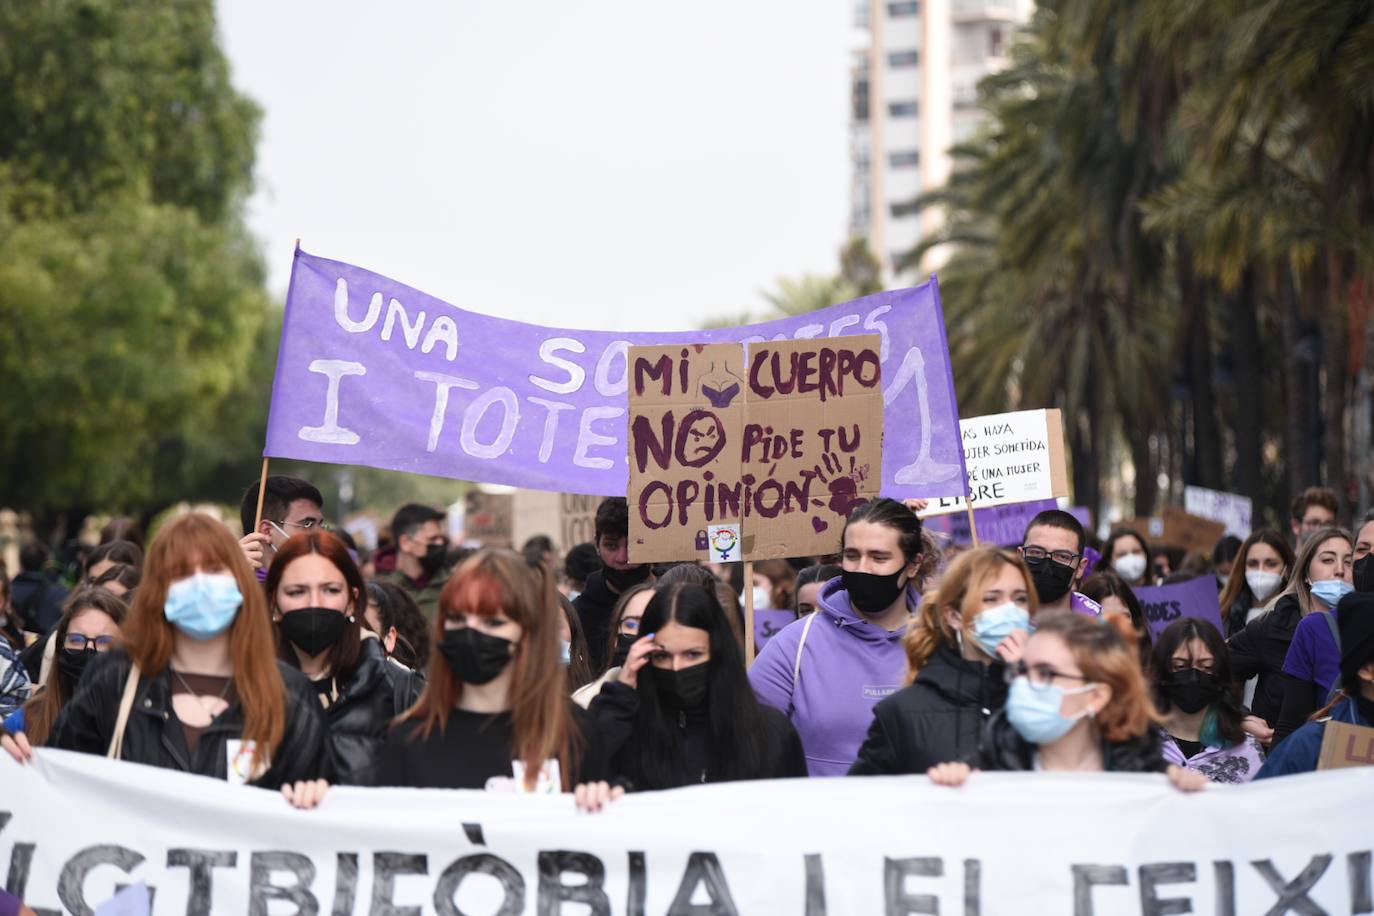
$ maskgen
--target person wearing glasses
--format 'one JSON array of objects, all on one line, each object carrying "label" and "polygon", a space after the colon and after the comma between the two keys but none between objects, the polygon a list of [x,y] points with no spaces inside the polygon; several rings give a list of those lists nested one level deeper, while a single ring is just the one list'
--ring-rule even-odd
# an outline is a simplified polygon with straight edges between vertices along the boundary
[{"label": "person wearing glasses", "polygon": [[604,685],[617,679],[633,645],[640,637],[640,624],[643,613],[654,593],[654,584],[642,583],[629,588],[623,592],[613,608],[610,625],[611,637],[605,653],[609,663],[596,679],[572,692],[572,700],[586,710],[591,704],[600,693]]},{"label": "person wearing glasses", "polygon": [[1029,571],[1018,555],[986,546],[963,553],[945,571],[934,593],[927,595],[904,643],[909,663],[908,686],[877,704],[868,734],[849,773],[853,775],[884,775],[926,772],[934,764],[968,758],[978,748],[979,738],[988,718],[1004,704],[1006,696],[1005,665],[1018,658],[1038,609]]},{"label": "person wearing glasses", "polygon": [[276,552],[291,536],[324,527],[323,497],[317,488],[303,479],[281,476],[269,476],[262,504],[262,518],[257,520],[260,481],[256,481],[244,492],[240,507],[240,519],[244,535],[239,541],[241,549],[260,582],[265,581],[268,568]]},{"label": "person wearing glasses", "polygon": [[1005,708],[991,718],[973,761],[941,763],[927,771],[933,783],[961,787],[975,770],[1007,771],[1167,773],[1172,785],[1189,792],[1203,788],[1210,782],[1205,775],[1165,762],[1155,712],[1140,666],[1130,622],[1118,616],[1095,619],[1071,613],[1038,614],[1035,633],[1027,640],[1020,660],[1006,667],[1010,685]]},{"label": "person wearing glasses", "polygon": [[1297,550],[1301,549],[1312,535],[1325,528],[1335,526],[1339,505],[1338,497],[1334,490],[1324,487],[1309,487],[1294,499],[1291,510],[1291,527]]},{"label": "person wearing glasses", "polygon": [[31,746],[45,745],[61,711],[74,694],[81,676],[90,660],[100,653],[106,652],[115,645],[128,607],[122,599],[103,587],[88,586],[78,589],[68,597],[54,634],[56,649],[55,660],[28,701],[4,720],[3,727],[10,733],[25,733]]},{"label": "person wearing glasses", "polygon": [[[1326,663],[1333,657],[1339,659],[1339,649],[1330,625],[1335,620],[1320,613],[1332,610],[1341,598],[1353,590],[1351,571],[1354,538],[1343,528],[1323,528],[1305,540],[1284,588],[1267,606],[1267,610],[1246,624],[1245,628],[1228,640],[1235,677],[1244,680],[1258,676],[1250,711],[1278,730],[1289,679],[1294,677],[1317,683],[1323,690],[1329,689],[1335,678],[1335,667]],[[1296,637],[1300,628],[1305,632],[1301,641]],[[1287,665],[1290,654],[1294,657],[1294,666]]]},{"label": "person wearing glasses", "polygon": [[1072,514],[1056,509],[1043,511],[1035,516],[1028,526],[1019,551],[1030,571],[1038,597],[1041,612],[1069,611],[1093,617],[1101,616],[1102,608],[1098,603],[1074,590],[1088,572],[1089,560],[1083,553],[1086,541],[1084,527]]}]

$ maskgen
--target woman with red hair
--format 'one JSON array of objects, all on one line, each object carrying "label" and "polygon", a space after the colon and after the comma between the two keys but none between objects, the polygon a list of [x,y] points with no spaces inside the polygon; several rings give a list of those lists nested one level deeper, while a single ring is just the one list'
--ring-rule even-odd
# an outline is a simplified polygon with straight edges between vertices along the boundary
[{"label": "woman with red hair", "polygon": [[312,530],[290,537],[275,553],[266,581],[266,592],[277,631],[280,660],[307,675],[329,722],[325,745],[324,777],[337,785],[376,785],[382,748],[390,722],[413,703],[422,684],[414,673],[388,662],[381,641],[363,625],[367,601],[366,585],[343,540],[326,531]]},{"label": "woman with red hair", "polygon": [[[148,554],[142,582],[122,627],[122,645],[90,660],[73,697],[63,708],[48,745],[52,747],[94,754],[273,789],[319,776],[325,727],[322,710],[308,681],[299,671],[276,660],[273,630],[263,591],[228,528],[210,516],[192,513],[171,520],[156,537]],[[22,736],[4,737],[4,746],[16,759],[27,760],[33,753]]]},{"label": "woman with red hair", "polygon": [[443,587],[426,690],[390,732],[383,751],[380,784],[388,786],[487,789],[499,791],[553,793],[569,791],[579,783],[605,779],[604,755],[593,719],[569,700],[559,644],[560,606],[552,576],[546,568],[531,568],[520,555],[505,550],[483,550],[465,559]]}]

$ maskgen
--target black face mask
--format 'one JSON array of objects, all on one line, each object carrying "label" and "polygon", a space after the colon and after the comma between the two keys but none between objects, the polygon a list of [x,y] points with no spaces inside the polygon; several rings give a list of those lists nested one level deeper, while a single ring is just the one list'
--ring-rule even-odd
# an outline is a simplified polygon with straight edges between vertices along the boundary
[{"label": "black face mask", "polygon": [[482,633],[470,627],[447,630],[439,644],[439,649],[457,680],[467,684],[480,685],[488,683],[500,675],[510,662],[515,652],[515,643],[508,640]]},{"label": "black face mask", "polygon": [[843,570],[841,576],[852,607],[861,614],[876,615],[887,610],[902,594],[905,584],[899,581],[905,568],[891,574],[884,575]]},{"label": "black face mask", "polygon": [[1369,593],[1374,591],[1374,552],[1352,563],[1352,581],[1355,591]]},{"label": "black face mask", "polygon": [[1063,597],[1069,590],[1076,570],[1075,566],[1065,566],[1046,557],[1042,559],[1026,559],[1039,600],[1043,604],[1053,604]]},{"label": "black face mask", "polygon": [[310,607],[284,612],[278,624],[282,634],[287,640],[307,655],[313,657],[318,656],[336,644],[343,634],[349,622],[344,612],[329,608]]},{"label": "black face mask", "polygon": [[611,665],[617,667],[623,667],[627,659],[628,654],[630,650],[639,637],[637,634],[617,634],[615,649],[612,655]]},{"label": "black face mask", "polygon": [[447,542],[428,544],[425,555],[418,560],[426,576],[432,576],[443,568],[447,554],[448,547]]},{"label": "black face mask", "polygon": [[609,566],[603,566],[605,582],[615,591],[621,593],[647,580],[651,573],[651,568],[646,563],[623,570],[613,568]]},{"label": "black face mask", "polygon": [[1221,696],[1221,685],[1214,674],[1194,668],[1187,668],[1171,672],[1163,687],[1171,703],[1187,714],[1195,714],[1216,702]]},{"label": "black face mask", "polygon": [[698,707],[705,701],[709,688],[710,660],[675,671],[667,669],[654,668],[655,684],[661,699],[668,704],[677,707],[690,709]]},{"label": "black face mask", "polygon": [[74,689],[78,683],[89,662],[96,654],[96,649],[92,646],[84,650],[72,650],[64,647],[58,652],[56,660],[60,672],[69,682]]}]

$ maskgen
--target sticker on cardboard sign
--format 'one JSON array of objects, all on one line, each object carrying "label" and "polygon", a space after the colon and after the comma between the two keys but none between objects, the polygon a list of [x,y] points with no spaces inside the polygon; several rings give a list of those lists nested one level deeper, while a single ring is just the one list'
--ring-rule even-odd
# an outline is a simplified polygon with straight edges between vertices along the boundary
[{"label": "sticker on cardboard sign", "polygon": [[709,525],[707,532],[708,547],[711,562],[736,562],[742,559],[743,552],[739,524]]}]

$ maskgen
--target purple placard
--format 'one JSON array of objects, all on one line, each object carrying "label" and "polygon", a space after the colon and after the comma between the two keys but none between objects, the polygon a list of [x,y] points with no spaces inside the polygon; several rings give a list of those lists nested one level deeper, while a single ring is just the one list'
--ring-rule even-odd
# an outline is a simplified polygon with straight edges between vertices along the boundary
[{"label": "purple placard", "polygon": [[[980,544],[987,546],[1019,546],[1022,542],[1027,525],[1039,512],[1058,507],[1057,499],[1047,499],[998,506],[974,510]],[[972,539],[967,512],[928,517],[923,520],[923,524],[936,531],[941,531],[949,535],[953,544],[972,545]]]},{"label": "purple placard", "polygon": [[767,609],[769,610],[755,610],[754,630],[755,634],[756,652],[761,650],[766,643],[786,626],[797,619],[796,613],[790,610]]},{"label": "purple placard", "polygon": [[1215,577],[1209,574],[1184,582],[1172,585],[1134,588],[1134,592],[1141,603],[1152,639],[1157,639],[1160,633],[1176,620],[1185,617],[1197,617],[1208,621],[1224,633],[1220,612],[1218,591]]},{"label": "purple placard", "polygon": [[886,405],[882,494],[898,498],[935,497],[961,491],[965,477],[956,402],[937,280],[915,288],[881,293],[794,318],[733,328],[665,333],[579,331],[536,326],[464,310],[361,268],[296,251],[273,390],[265,456],[362,466],[589,495],[625,494],[628,486],[626,350],[629,345],[778,340],[879,333]]}]

